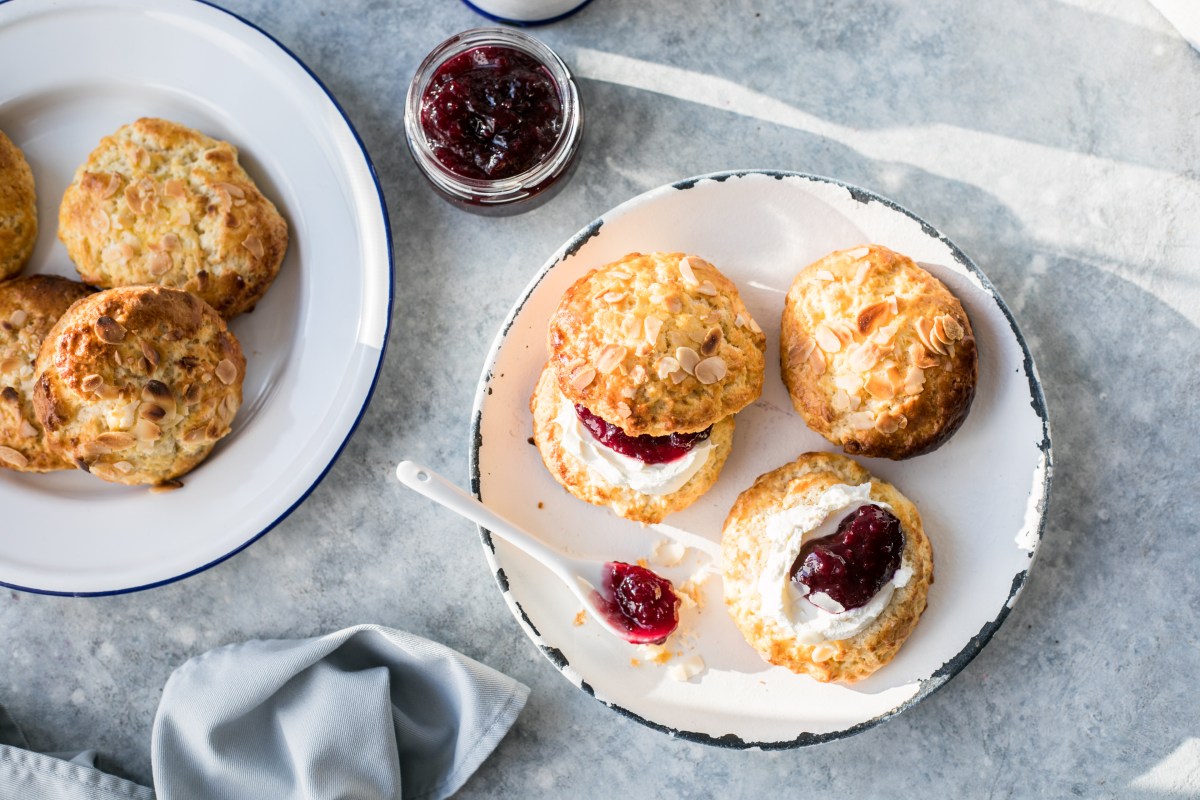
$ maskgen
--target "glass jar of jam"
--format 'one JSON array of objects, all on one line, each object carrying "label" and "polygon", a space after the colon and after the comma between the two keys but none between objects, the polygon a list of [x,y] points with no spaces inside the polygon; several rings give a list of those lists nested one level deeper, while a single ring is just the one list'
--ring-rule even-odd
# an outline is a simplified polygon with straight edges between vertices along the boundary
[{"label": "glass jar of jam", "polygon": [[568,67],[548,46],[520,31],[501,28],[478,28],[455,35],[434,49],[420,65],[407,93],[404,128],[409,149],[424,177],[446,199],[474,213],[497,215],[520,213],[542,204],[564,185],[572,169],[583,132],[583,112],[577,88]]}]

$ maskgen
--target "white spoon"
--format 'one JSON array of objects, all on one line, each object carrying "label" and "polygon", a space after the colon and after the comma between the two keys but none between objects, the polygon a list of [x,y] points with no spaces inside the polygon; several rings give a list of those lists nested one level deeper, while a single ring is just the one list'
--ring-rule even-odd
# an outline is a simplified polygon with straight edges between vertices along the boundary
[{"label": "white spoon", "polygon": [[[646,569],[617,562],[604,562],[570,557],[556,550],[501,516],[439,474],[411,461],[401,461],[395,470],[401,483],[446,508],[472,521],[525,552],[548,568],[569,587],[585,608],[606,630],[631,643],[662,643],[678,625],[678,600],[669,581]],[[647,624],[638,624],[639,602],[647,600],[658,608],[659,616],[669,612],[670,620],[650,619]],[[625,581],[620,596],[614,593],[614,583]],[[667,584],[667,597],[663,597],[662,585],[658,581]]]}]

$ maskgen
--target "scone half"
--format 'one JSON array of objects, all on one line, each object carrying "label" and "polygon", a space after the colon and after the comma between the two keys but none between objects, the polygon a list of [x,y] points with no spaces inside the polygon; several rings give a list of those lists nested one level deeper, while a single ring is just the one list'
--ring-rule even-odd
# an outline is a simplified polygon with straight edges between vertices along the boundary
[{"label": "scone half", "polygon": [[[747,642],[768,662],[823,681],[851,682],[863,679],[891,661],[915,627],[926,606],[927,591],[933,577],[932,549],[915,506],[893,486],[874,477],[845,455],[809,452],[791,463],[763,475],[737,499],[726,520],[722,540],[724,590],[727,609]],[[885,506],[899,520],[904,539],[900,565],[890,581],[864,606],[838,615],[817,607],[788,580],[788,571],[806,540],[826,532],[842,518],[867,504]]]},{"label": "scone half", "polygon": [[592,439],[580,422],[573,404],[560,391],[553,371],[548,365],[542,372],[530,403],[534,424],[534,440],[544,462],[555,480],[576,497],[588,503],[607,506],[622,517],[646,524],[658,523],[667,515],[691,505],[715,483],[732,448],[734,421],[730,415],[717,422],[706,439],[679,460],[660,465],[640,465],[615,453],[600,450],[604,445]]}]

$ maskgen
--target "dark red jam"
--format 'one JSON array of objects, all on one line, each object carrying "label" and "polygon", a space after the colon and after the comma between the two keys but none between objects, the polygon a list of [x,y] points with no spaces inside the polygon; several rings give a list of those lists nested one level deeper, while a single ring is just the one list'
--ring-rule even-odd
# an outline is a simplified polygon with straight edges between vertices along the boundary
[{"label": "dark red jam", "polygon": [[679,600],[670,581],[645,568],[622,562],[609,562],[605,564],[601,591],[598,592],[608,620],[614,627],[627,632],[625,639],[634,644],[662,644],[677,627]]},{"label": "dark red jam", "polygon": [[648,435],[630,436],[616,426],[595,415],[582,405],[575,405],[576,414],[592,436],[602,444],[620,454],[637,459],[647,464],[667,463],[683,457],[698,443],[709,438],[712,428],[693,433],[674,433],[664,436],[652,436]]},{"label": "dark red jam", "polygon": [[840,521],[835,534],[806,542],[790,570],[790,579],[809,588],[809,594],[823,592],[848,610],[864,606],[893,577],[901,562],[905,539],[899,520],[887,510],[875,505],[863,505]]},{"label": "dark red jam", "polygon": [[468,50],[444,62],[433,75],[421,101],[421,126],[436,159],[451,172],[469,179],[498,180],[524,173],[542,161],[555,145],[562,131],[563,113],[559,90],[549,71],[538,60],[515,48],[499,45],[483,45]]}]

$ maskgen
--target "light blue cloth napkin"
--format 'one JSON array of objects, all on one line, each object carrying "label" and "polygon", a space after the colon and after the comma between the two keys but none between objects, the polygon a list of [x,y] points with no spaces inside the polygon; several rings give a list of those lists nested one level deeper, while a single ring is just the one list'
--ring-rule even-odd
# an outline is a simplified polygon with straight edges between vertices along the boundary
[{"label": "light blue cloth napkin", "polygon": [[[255,641],[219,648],[188,661],[171,676],[164,690],[151,736],[154,783],[159,800],[260,800],[384,800],[447,797],[459,789],[505,735],[527,700],[527,686],[437,643],[385,627],[362,625],[308,640]],[[96,770],[87,751],[75,763],[29,752],[20,733],[0,708],[0,796],[36,800],[151,800],[150,790]]]}]

